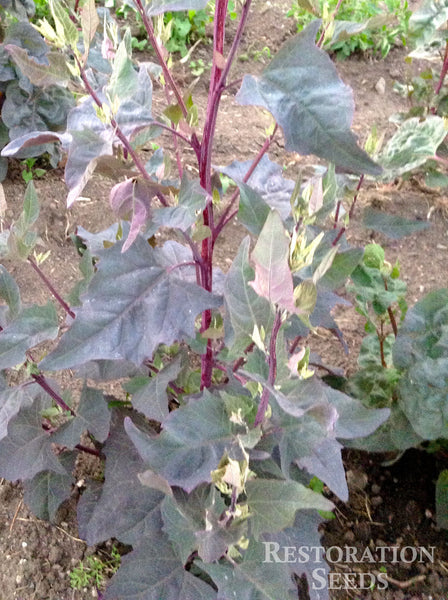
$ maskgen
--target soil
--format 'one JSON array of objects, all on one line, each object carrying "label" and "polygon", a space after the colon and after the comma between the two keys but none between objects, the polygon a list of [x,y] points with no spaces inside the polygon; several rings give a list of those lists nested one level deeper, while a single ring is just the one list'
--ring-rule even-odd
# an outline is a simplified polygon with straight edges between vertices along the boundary
[{"label": "soil", "polygon": [[[387,577],[388,589],[332,591],[333,599],[361,598],[368,600],[442,600],[448,598],[448,537],[435,526],[434,483],[441,468],[447,468],[443,458],[415,450],[408,452],[395,465],[383,466],[385,457],[349,450],[344,455],[350,492],[349,503],[337,503],[336,517],[323,528],[325,547],[356,547],[361,554],[368,547],[378,559],[376,547],[387,546],[435,547],[434,560],[414,561],[404,560],[358,564],[351,561],[338,561],[332,566],[336,588],[343,574],[362,571],[381,573]],[[24,505],[20,486],[0,480],[0,598],[7,600],[78,600],[98,597],[97,589],[90,587],[77,591],[70,588],[70,572],[87,556],[93,553],[103,559],[110,554],[111,542],[100,548],[90,548],[77,537],[75,514],[77,490],[59,512],[55,523],[50,524],[36,519]],[[411,305],[429,291],[447,285],[446,269],[448,254],[448,201],[441,190],[427,190],[419,179],[385,185],[371,183],[363,188],[358,201],[358,215],[364,206],[372,205],[394,214],[430,221],[431,227],[422,233],[395,242],[378,235],[374,238],[385,247],[387,261],[400,260],[402,276],[408,282]],[[114,220],[108,207],[109,180],[104,176],[95,176],[84,191],[84,198],[68,211],[65,206],[66,191],[62,169],[54,169],[35,182],[42,204],[38,225],[44,251],[50,250],[50,256],[42,268],[64,296],[79,277],[75,250],[69,238],[76,223],[92,231],[104,229]],[[388,117],[404,108],[404,100],[392,91],[394,80],[405,82],[412,70],[422,69],[425,65],[416,61],[410,66],[405,61],[406,49],[396,47],[385,60],[363,56],[336,63],[343,80],[353,88],[356,107],[353,128],[362,143],[374,124],[388,136],[394,131]],[[233,100],[234,90],[230,88],[223,98],[217,129],[214,164],[226,165],[236,158],[247,161],[256,154],[264,140],[268,117],[262,110],[236,105]],[[272,54],[295,32],[294,22],[285,16],[290,4],[287,0],[258,1],[254,5],[240,53],[242,60],[237,61],[231,79],[238,80],[245,72],[258,73],[269,59],[255,54],[267,46]],[[349,373],[354,369],[363,329],[350,307],[336,313],[350,351],[346,356],[337,341],[322,331],[309,339],[312,350],[320,352],[327,361]],[[47,290],[26,264],[19,267],[8,263],[7,267],[20,284],[24,301],[47,302]],[[294,178],[301,169],[307,174],[317,159],[285,153],[281,137],[269,155],[286,166],[286,176]],[[216,262],[225,270],[245,232],[236,221],[223,235],[216,251]],[[17,164],[3,185],[8,206],[6,219],[10,220],[19,212],[24,189]],[[205,76],[195,80],[186,64],[174,67],[177,79],[187,85],[194,85],[193,95],[201,116],[205,111],[207,92]],[[347,234],[351,244],[363,244],[374,236],[363,228],[355,217]],[[192,57],[209,61],[210,47],[201,43]],[[60,384],[77,391],[81,383],[68,375]],[[79,478],[95,467],[86,461]]]}]

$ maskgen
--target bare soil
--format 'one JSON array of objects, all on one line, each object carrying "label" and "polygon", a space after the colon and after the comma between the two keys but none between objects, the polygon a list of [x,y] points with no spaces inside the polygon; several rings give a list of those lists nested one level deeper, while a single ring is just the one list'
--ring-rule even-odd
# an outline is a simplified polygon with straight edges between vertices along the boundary
[{"label": "bare soil", "polygon": [[[369,600],[442,600],[448,598],[448,553],[446,532],[436,529],[434,517],[434,483],[441,468],[446,468],[445,459],[415,450],[407,453],[398,463],[389,467],[382,466],[385,457],[350,451],[345,453],[350,495],[348,504],[337,503],[336,519],[325,525],[324,542],[327,546],[356,546],[361,550],[383,545],[418,546],[435,546],[435,562],[386,564],[389,590],[333,591],[333,599],[362,598]],[[70,588],[70,571],[92,552],[103,558],[110,552],[111,544],[91,549],[76,535],[75,510],[78,491],[74,490],[72,499],[60,509],[56,523],[51,524],[37,520],[23,504],[20,485],[0,481],[0,598],[7,600],[79,600],[98,597],[96,588],[86,588],[78,592]],[[374,236],[386,249],[386,257],[391,262],[399,259],[404,278],[408,283],[410,304],[431,290],[447,286],[448,232],[448,202],[443,190],[427,190],[417,177],[406,182],[397,181],[390,185],[368,184],[359,196],[358,216],[364,206],[373,205],[391,213],[425,220],[430,213],[431,229],[395,243],[381,236]],[[52,252],[42,268],[64,296],[79,277],[76,252],[69,237],[77,224],[93,231],[104,229],[114,220],[108,207],[108,192],[112,182],[103,176],[95,176],[84,192],[85,198],[68,211],[65,205],[66,192],[62,169],[56,169],[35,182],[43,206],[38,223],[43,248]],[[373,124],[390,136],[393,129],[388,120],[390,115],[404,109],[404,101],[392,91],[394,80],[405,81],[411,69],[421,69],[424,65],[415,62],[411,67],[404,62],[406,51],[398,47],[384,60],[364,56],[337,63],[341,78],[354,89],[356,111],[353,127],[363,144]],[[216,165],[226,165],[236,158],[246,160],[254,157],[263,142],[269,119],[262,110],[236,105],[233,99],[237,86],[224,95],[218,124],[214,160]],[[255,3],[240,53],[245,60],[237,61],[231,79],[238,80],[246,72],[259,73],[267,59],[254,60],[254,54],[267,46],[272,54],[295,32],[294,22],[285,17],[290,2],[283,0],[265,2],[260,0]],[[353,371],[363,331],[352,309],[347,308],[336,313],[351,353],[345,355],[337,341],[323,331],[310,337],[309,342],[313,350],[320,352],[328,362],[348,372]],[[19,283],[25,301],[46,302],[48,293],[29,266],[5,264]],[[223,235],[216,252],[217,263],[226,270],[245,232],[236,221]],[[301,169],[308,173],[315,159],[284,153],[281,137],[271,151],[271,158],[286,166],[286,176],[294,178]],[[24,189],[18,165],[4,184],[8,208],[6,218],[11,220],[20,210]],[[194,99],[203,118],[207,95],[206,76],[195,82],[187,66],[176,65],[176,77],[187,85],[194,83]],[[364,230],[355,218],[348,232],[349,241],[356,246],[373,238],[372,232]],[[356,571],[367,566],[337,563],[332,569],[336,573]],[[210,47],[202,43],[192,57],[209,60]],[[67,374],[60,384],[77,391],[80,383]],[[96,467],[86,461],[80,478]],[[384,91],[378,91],[380,78],[384,78]],[[380,570],[379,563],[368,569]]]}]

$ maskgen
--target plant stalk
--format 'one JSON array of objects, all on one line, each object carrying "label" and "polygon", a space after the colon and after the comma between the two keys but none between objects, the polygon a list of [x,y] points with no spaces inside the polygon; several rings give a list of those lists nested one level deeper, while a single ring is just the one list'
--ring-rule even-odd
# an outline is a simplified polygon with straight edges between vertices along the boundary
[{"label": "plant stalk", "polygon": [[141,17],[150,42],[157,56],[158,61],[162,69],[165,80],[173,92],[185,118],[188,116],[188,110],[179,89],[172,76],[168,68],[163,56],[162,50],[156,38],[152,22],[150,18],[147,15],[141,0],[133,0]]},{"label": "plant stalk", "polygon": [[41,279],[45,284],[48,289],[57,301],[69,316],[74,319],[76,315],[70,308],[69,306],[63,299],[43,272],[35,261],[29,256],[27,260],[32,267]]},{"label": "plant stalk", "polygon": [[[269,369],[268,382],[272,387],[275,383],[277,371],[277,362],[276,347],[278,335],[282,322],[281,311],[278,309],[276,313],[272,329],[269,347]],[[269,397],[270,393],[268,389],[264,387],[254,423],[255,428],[263,422],[268,406]]]}]

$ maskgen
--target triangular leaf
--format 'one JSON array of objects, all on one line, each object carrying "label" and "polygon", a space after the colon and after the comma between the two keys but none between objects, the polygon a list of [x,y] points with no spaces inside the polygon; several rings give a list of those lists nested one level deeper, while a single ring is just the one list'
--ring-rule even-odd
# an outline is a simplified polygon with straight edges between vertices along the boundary
[{"label": "triangular leaf", "polygon": [[311,454],[297,460],[297,464],[303,469],[305,469],[311,474],[316,476],[324,482],[343,502],[347,502],[349,498],[348,488],[345,477],[345,471],[341,454],[342,444],[331,438],[325,438],[319,445],[312,449]]},{"label": "triangular leaf", "polygon": [[315,45],[316,34],[321,22],[315,21],[300,33],[285,44],[259,77],[246,75],[237,97],[240,104],[259,105],[268,109],[283,129],[286,149],[306,155],[315,154],[351,171],[376,175],[380,174],[381,170],[357,144],[355,136],[350,129],[354,110],[353,94],[350,88],[342,83],[330,58]]},{"label": "triangular leaf", "polygon": [[251,284],[258,295],[268,299],[270,303],[286,309],[291,312],[295,312],[293,292],[293,280],[289,265],[289,249],[290,241],[279,214],[275,211],[271,211],[261,232],[251,256],[253,262],[255,266],[255,279]]},{"label": "triangular leaf", "polygon": [[257,540],[262,533],[272,533],[280,531],[286,527],[292,526],[295,520],[296,510],[314,508],[318,510],[331,511],[333,507],[333,503],[314,491],[293,480],[277,480],[257,479],[247,482],[246,487],[247,500],[251,516],[251,531]]},{"label": "triangular leaf", "polygon": [[123,557],[120,568],[108,584],[104,599],[105,600],[217,600],[216,593],[212,587],[185,570],[181,561],[174,552],[172,547],[166,537],[159,534],[142,538],[132,552]]},{"label": "triangular leaf", "polygon": [[211,576],[218,587],[218,599],[259,600],[290,600],[297,599],[297,589],[290,575],[290,566],[284,563],[265,563],[266,552],[264,544],[255,542],[252,538],[241,562],[230,564],[204,564],[200,567]]},{"label": "triangular leaf", "polygon": [[179,229],[184,232],[195,223],[205,206],[207,196],[205,190],[200,186],[199,181],[195,180],[189,181],[185,175],[182,180],[177,206],[160,208],[154,211],[153,219],[156,224]]},{"label": "triangular leaf", "polygon": [[66,86],[70,80],[70,73],[68,69],[64,55],[56,52],[50,52],[46,55],[47,63],[45,64],[38,62],[33,58],[29,56],[27,50],[13,45],[9,44],[4,46],[23,74],[27,76],[33,85],[43,88],[55,85]]},{"label": "triangular leaf", "polygon": [[80,402],[76,412],[76,416],[63,425],[55,432],[53,442],[63,445],[69,448],[73,448],[80,443],[80,437],[83,432],[87,431],[92,435],[100,442],[104,442],[109,434],[110,418],[110,413],[102,391],[84,386],[81,396]]},{"label": "triangular leaf", "polygon": [[132,396],[132,404],[135,409],[143,413],[147,418],[162,422],[169,415],[167,388],[170,383],[176,379],[181,369],[181,357],[178,357],[156,374],[149,378],[146,383],[137,390]]},{"label": "triangular leaf", "polygon": [[33,479],[24,482],[24,501],[34,514],[40,519],[53,521],[60,505],[70,497],[74,480],[73,476],[69,474],[74,469],[76,458],[76,453],[65,453],[61,458],[61,462],[66,466],[68,473],[64,475],[55,473],[50,471],[43,471],[34,476]]},{"label": "triangular leaf", "polygon": [[123,414],[116,412],[113,417],[113,423],[110,436],[107,440],[102,451],[106,457],[105,481],[102,486],[90,486],[82,496],[78,504],[78,519],[80,535],[91,545],[104,541],[113,536],[126,544],[134,544],[143,535],[159,532],[162,525],[160,513],[160,506],[165,496],[162,492],[141,485],[137,475],[145,470],[145,466],[123,429]]},{"label": "triangular leaf", "polygon": [[216,469],[225,451],[230,455],[236,451],[239,458],[240,452],[236,436],[237,426],[231,423],[224,403],[221,398],[206,392],[200,399],[190,400],[189,404],[170,413],[163,423],[163,432],[158,436],[149,436],[141,431],[128,420],[125,425],[127,432],[142,458],[153,470],[162,475],[172,485],[176,485],[190,492],[201,483],[211,481],[211,472]]},{"label": "triangular leaf", "polygon": [[24,384],[12,387],[8,387],[5,382],[5,388],[0,390],[0,439],[3,439],[7,434],[7,430],[9,422],[20,411],[22,407],[30,407],[39,396],[45,397],[45,394],[38,384],[31,384],[28,382]]},{"label": "triangular leaf", "polygon": [[40,395],[30,408],[22,408],[18,414],[9,422],[7,436],[0,441],[0,476],[12,481],[20,479],[31,479],[39,472],[49,470],[65,476],[66,472],[53,451],[51,436],[42,427],[41,411],[51,403],[48,396],[44,399]]},{"label": "triangular leaf", "polygon": [[169,345],[185,336],[194,337],[196,316],[205,309],[221,306],[221,301],[192,282],[185,280],[185,269],[173,269],[176,265],[172,260],[172,245],[154,249],[140,236],[126,253],[121,252],[122,242],[104,250],[81,307],[71,328],[63,337],[57,349],[43,361],[42,367],[48,369],[58,369],[80,365],[92,359],[126,359],[140,365],[146,357],[150,357],[161,342]]},{"label": "triangular leaf", "polygon": [[254,278],[254,272],[249,263],[249,248],[250,242],[249,238],[245,238],[242,243],[234,260],[226,276],[224,287],[224,297],[226,305],[226,318],[230,320],[232,335],[225,324],[227,342],[231,347],[231,351],[235,353],[244,350],[252,341],[252,336],[255,328],[260,330],[262,326],[268,330],[273,321],[273,311],[268,301],[257,294],[249,284]]}]

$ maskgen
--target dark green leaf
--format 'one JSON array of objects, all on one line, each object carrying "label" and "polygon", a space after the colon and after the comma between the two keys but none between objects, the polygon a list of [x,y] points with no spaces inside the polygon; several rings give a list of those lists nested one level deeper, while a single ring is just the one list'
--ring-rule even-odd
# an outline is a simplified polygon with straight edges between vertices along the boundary
[{"label": "dark green leaf", "polygon": [[4,381],[5,387],[0,389],[0,439],[3,439],[7,434],[7,429],[9,421],[16,416],[22,407],[30,407],[39,396],[45,398],[45,394],[38,384],[32,384],[28,383],[12,387],[8,387]]},{"label": "dark green leaf", "polygon": [[47,369],[58,369],[80,365],[92,359],[127,359],[139,366],[145,358],[150,357],[160,343],[170,344],[185,337],[194,337],[195,317],[206,308],[220,307],[221,300],[201,288],[194,282],[190,281],[194,267],[173,269],[178,263],[172,261],[180,255],[184,257],[184,248],[174,242],[162,248],[152,248],[143,237],[139,237],[125,254],[121,253],[122,241],[103,251],[96,272],[84,297],[84,304],[78,311],[73,325],[63,337],[57,349],[43,361],[42,366]]},{"label": "dark green leaf", "polygon": [[319,281],[319,286],[331,290],[339,288],[343,286],[348,278],[356,267],[361,262],[363,255],[363,250],[354,248],[337,254],[334,258],[330,268]]},{"label": "dark green leaf", "polygon": [[247,74],[236,99],[242,104],[259,105],[268,109],[283,129],[286,149],[306,155],[315,154],[351,171],[378,175],[382,171],[356,143],[356,138],[350,129],[354,108],[353,98],[351,89],[342,83],[330,58],[315,45],[316,34],[321,22],[315,21],[299,34],[285,44],[258,78]]},{"label": "dark green leaf", "polygon": [[448,529],[448,470],[444,469],[439,475],[436,485],[436,506],[437,526],[444,529]]},{"label": "dark green leaf", "polygon": [[416,232],[424,230],[431,226],[427,221],[418,221],[409,219],[396,215],[388,215],[388,214],[369,207],[364,210],[363,217],[363,225],[367,228],[381,233],[393,239],[399,239],[407,235],[410,235]]}]

